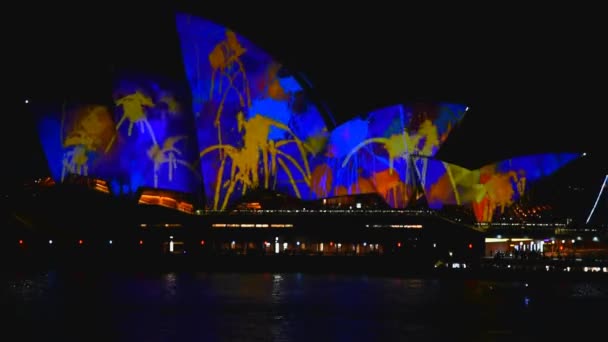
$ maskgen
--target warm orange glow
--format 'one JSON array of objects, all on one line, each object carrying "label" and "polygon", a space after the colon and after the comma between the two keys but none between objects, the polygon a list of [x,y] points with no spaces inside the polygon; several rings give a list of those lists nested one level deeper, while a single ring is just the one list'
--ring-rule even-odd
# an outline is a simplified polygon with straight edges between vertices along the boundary
[{"label": "warm orange glow", "polygon": [[398,249],[399,248],[402,246],[401,242],[398,242],[397,245]]},{"label": "warm orange glow", "polygon": [[178,205],[177,209],[183,212],[190,213],[190,214],[194,213],[194,208],[192,204],[185,202],[179,202]]},{"label": "warm orange glow", "polygon": [[83,244],[83,240],[81,238],[79,241],[78,239],[78,244],[81,245]]},{"label": "warm orange glow", "polygon": [[175,198],[169,196],[142,194],[138,202],[140,204],[157,205],[179,210],[188,213],[192,214],[194,212],[194,208],[192,204],[188,202],[179,200]]},{"label": "warm orange glow", "polygon": [[174,198],[168,197],[162,197],[161,195],[160,200],[160,205],[161,205],[173,208],[177,208],[177,202]]},{"label": "warm orange glow", "polygon": [[247,207],[252,209],[256,209],[257,210],[262,209],[261,204],[257,202],[255,202],[247,204]]},{"label": "warm orange glow", "polygon": [[160,202],[160,196],[146,195],[141,195],[140,199],[139,200],[139,204],[159,204]]},{"label": "warm orange glow", "polygon": [[93,185],[94,190],[102,192],[108,194],[110,193],[109,189],[107,185],[107,182],[103,180],[96,179],[92,182],[94,182],[94,187]]},{"label": "warm orange glow", "polygon": [[315,167],[311,177],[311,191],[319,197],[327,197],[330,193],[330,191],[333,185],[333,176],[331,167],[326,164],[322,164]]},{"label": "warm orange glow", "polygon": [[49,176],[40,181],[38,184],[42,186],[51,186],[55,185],[55,181]]},{"label": "warm orange glow", "polygon": [[433,203],[437,202],[444,203],[451,203],[456,202],[455,197],[454,190],[451,184],[450,178],[447,172],[439,178],[438,181],[431,185],[427,195],[429,202]]},{"label": "warm orange glow", "polygon": [[352,184],[351,185],[347,191],[351,194],[360,194],[375,193],[375,187],[371,180],[366,178],[360,177],[358,177],[356,182]]}]

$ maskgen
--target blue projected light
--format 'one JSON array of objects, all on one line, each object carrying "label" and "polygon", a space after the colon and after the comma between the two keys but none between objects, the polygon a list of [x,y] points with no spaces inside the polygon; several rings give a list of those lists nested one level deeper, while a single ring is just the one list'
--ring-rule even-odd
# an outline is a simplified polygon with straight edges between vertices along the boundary
[{"label": "blue projected light", "polygon": [[[332,170],[331,181],[321,183],[325,186],[331,183],[331,188],[316,192],[322,194],[342,195],[375,192],[379,194],[393,207],[404,207],[419,197],[419,188],[427,175],[428,163],[427,158],[414,159],[418,156],[433,157],[452,129],[462,118],[466,110],[465,106],[453,104],[416,104],[414,105],[397,105],[379,109],[368,114],[365,119],[357,118],[344,123],[332,131],[327,148],[325,164],[327,169]],[[422,173],[417,172],[416,167],[421,167]],[[320,176],[328,172],[319,172]]]},{"label": "blue projected light", "polygon": [[39,130],[42,143],[54,180],[63,181],[72,174],[93,177],[107,180],[113,193],[118,194],[134,193],[141,187],[159,188],[191,193],[196,191],[200,182],[200,174],[193,166],[197,153],[196,140],[193,133],[191,112],[180,103],[180,95],[172,91],[172,84],[160,84],[152,78],[118,77],[112,96],[114,105],[94,104],[55,104],[39,109]]},{"label": "blue projected light", "polygon": [[416,170],[423,188],[425,197],[430,208],[435,209],[439,209],[446,205],[467,205],[479,198],[481,192],[483,187],[480,183],[480,174],[479,170],[471,170],[432,158],[421,157],[416,159]]},{"label": "blue projected light", "polygon": [[521,176],[525,176],[528,181],[534,181],[552,174],[565,165],[582,156],[582,154],[574,153],[561,153],[557,154],[547,154],[523,156],[517,157],[500,162],[496,164],[497,171],[503,172],[516,171]]},{"label": "blue projected light", "polygon": [[224,27],[191,15],[177,14],[176,25],[190,94],[179,93],[180,85],[157,77],[124,74],[116,78],[108,103],[56,103],[37,109],[40,138],[53,178],[62,182],[73,174],[104,179],[114,194],[131,194],[145,187],[196,193],[204,188],[206,209],[225,210],[238,202],[242,196],[257,189],[268,189],[306,200],[311,200],[335,196],[374,193],[379,194],[391,207],[402,208],[425,198],[429,207],[437,209],[447,205],[470,205],[479,221],[491,220],[493,212],[516,203],[535,181],[552,174],[581,155],[569,153],[517,157],[472,170],[435,159],[437,152],[468,110],[464,105],[444,103],[399,104],[375,110],[364,116],[351,119],[330,131],[319,109],[306,91],[311,87],[302,76],[290,73],[269,55],[243,37]]},{"label": "blue projected light", "polygon": [[200,165],[204,180],[207,207],[211,209],[225,209],[249,191],[259,188],[270,189],[306,199],[311,197],[312,162],[323,149],[327,138],[327,129],[319,110],[309,101],[298,81],[270,56],[247,40],[229,29],[199,18],[179,13],[176,19],[186,73],[191,86],[199,148]]},{"label": "blue projected light", "polygon": [[429,206],[433,208],[440,208],[445,205],[471,205],[475,208],[484,208],[485,214],[480,211],[476,213],[479,219],[492,217],[487,208],[507,207],[518,201],[521,197],[537,180],[551,175],[567,164],[582,156],[581,154],[571,153],[559,153],[557,154],[544,154],[516,157],[485,166],[477,170],[468,170],[458,166],[435,160],[429,159],[426,170],[417,164],[417,169],[422,181]]}]

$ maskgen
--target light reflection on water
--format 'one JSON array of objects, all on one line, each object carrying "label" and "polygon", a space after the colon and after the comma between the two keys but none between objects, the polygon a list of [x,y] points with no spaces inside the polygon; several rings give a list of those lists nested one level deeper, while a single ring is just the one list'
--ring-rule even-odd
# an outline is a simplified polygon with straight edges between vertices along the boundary
[{"label": "light reflection on water", "polygon": [[[127,273],[53,272],[26,274],[2,274],[0,280],[0,305],[6,317],[4,333],[8,334],[12,329],[20,334],[20,340],[66,338],[81,340],[97,339],[133,341],[216,340],[278,341],[343,340],[347,341],[394,340],[452,340],[462,338],[473,340],[501,340],[545,338],[561,324],[577,332],[578,339],[584,330],[571,328],[578,324],[587,326],[600,323],[600,317],[592,312],[605,308],[608,303],[608,285],[604,283],[566,283],[498,282],[474,280],[452,280],[412,279],[338,275],[288,274]],[[564,337],[561,332],[555,337]]]},{"label": "light reflection on water", "polygon": [[177,284],[176,282],[177,278],[176,273],[170,272],[172,273],[167,273],[163,275],[163,293],[166,301],[172,301],[175,299],[177,292]]}]

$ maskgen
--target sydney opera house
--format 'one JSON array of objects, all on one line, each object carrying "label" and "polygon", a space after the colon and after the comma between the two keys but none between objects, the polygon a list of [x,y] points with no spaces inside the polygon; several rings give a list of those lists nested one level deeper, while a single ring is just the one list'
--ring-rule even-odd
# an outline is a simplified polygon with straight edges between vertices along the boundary
[{"label": "sydney opera house", "polygon": [[[455,103],[422,103],[400,104],[378,109],[337,125],[325,110],[308,96],[311,85],[287,69],[245,37],[215,23],[188,14],[176,14],[176,22],[188,88],[157,75],[125,74],[115,79],[110,103],[86,103],[64,102],[37,104],[34,108],[40,137],[53,182],[57,184],[79,177],[94,180],[95,188],[114,197],[133,198],[144,204],[157,204],[184,212],[213,228],[243,225],[236,220],[221,222],[233,211],[265,212],[314,211],[321,221],[323,212],[369,211],[393,213],[394,219],[387,226],[420,227],[415,213],[430,213],[448,207],[462,208],[478,223],[489,223],[520,201],[535,184],[581,156],[575,153],[518,156],[475,169],[469,169],[437,159],[436,154],[467,113],[468,105]],[[259,239],[263,248],[274,250],[275,232]],[[268,215],[269,222],[254,222],[251,227],[282,226]],[[255,196],[260,194],[276,194],[272,205]],[[349,242],[357,252],[366,238],[358,237]],[[327,238],[325,250],[335,245],[341,236]],[[317,251],[323,251],[323,243],[310,241]],[[472,248],[467,236],[461,244]],[[143,228],[155,222],[141,222]],[[403,240],[419,238],[410,234]],[[205,236],[195,238],[204,244]],[[295,236],[288,243],[295,245]]]}]

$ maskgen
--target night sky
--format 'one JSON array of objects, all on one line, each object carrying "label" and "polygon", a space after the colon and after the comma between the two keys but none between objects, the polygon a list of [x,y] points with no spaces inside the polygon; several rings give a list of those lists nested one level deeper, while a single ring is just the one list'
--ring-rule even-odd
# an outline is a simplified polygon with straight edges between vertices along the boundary
[{"label": "night sky", "polygon": [[327,9],[299,8],[286,4],[284,8],[239,7],[234,4],[206,6],[196,5],[161,6],[132,9],[89,8],[81,11],[23,11],[15,14],[17,24],[4,30],[14,33],[5,44],[10,62],[3,82],[10,95],[3,100],[9,103],[3,138],[10,163],[3,163],[4,180],[44,173],[45,164],[25,99],[33,102],[59,98],[98,101],[108,101],[113,72],[120,70],[146,71],[185,81],[172,10],[181,9],[225,25],[256,43],[293,71],[306,76],[314,87],[314,96],[325,103],[338,124],[352,117],[386,105],[419,101],[452,101],[468,105],[471,109],[439,154],[444,160],[473,167],[521,154],[568,151],[589,153],[585,177],[594,180],[607,172],[606,133],[606,56],[601,37],[605,24],[591,15],[571,9],[539,8],[497,8],[482,15],[478,9],[370,8]]}]

